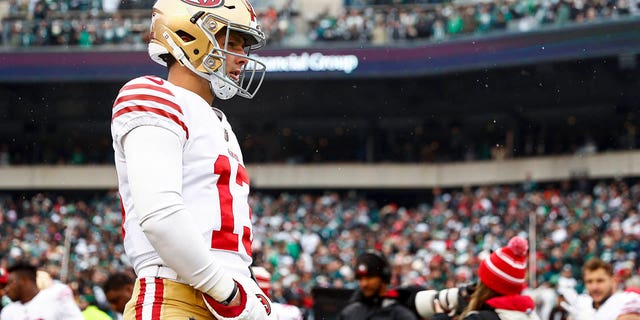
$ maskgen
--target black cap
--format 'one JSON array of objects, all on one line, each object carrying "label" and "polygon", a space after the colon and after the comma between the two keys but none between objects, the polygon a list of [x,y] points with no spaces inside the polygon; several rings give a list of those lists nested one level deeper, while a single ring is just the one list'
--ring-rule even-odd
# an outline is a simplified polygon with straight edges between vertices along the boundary
[{"label": "black cap", "polygon": [[357,260],[356,267],[356,278],[359,278],[363,276],[380,276],[385,283],[389,283],[391,278],[391,273],[390,266],[386,259],[380,254],[373,252],[368,252],[359,256]]}]

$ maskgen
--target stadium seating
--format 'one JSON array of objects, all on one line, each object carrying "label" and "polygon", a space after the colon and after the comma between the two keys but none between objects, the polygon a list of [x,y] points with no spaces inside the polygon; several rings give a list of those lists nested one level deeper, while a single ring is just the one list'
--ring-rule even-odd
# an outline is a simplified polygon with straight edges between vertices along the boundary
[{"label": "stadium seating", "polygon": [[[336,12],[322,11],[302,12],[295,1],[287,1],[277,6],[260,6],[259,18],[268,37],[270,46],[308,46],[318,42],[335,41],[348,41],[377,45],[417,40],[443,41],[465,35],[480,36],[502,31],[515,32],[526,32],[537,29],[619,19],[629,16],[637,17],[638,11],[636,3],[623,0],[602,2],[596,0],[580,1],[552,1],[548,0],[532,1],[401,1],[346,1],[346,5]],[[108,1],[37,1],[11,0],[4,13],[0,11],[2,19],[2,45],[6,47],[61,46],[76,46],[86,47],[119,45],[138,46],[146,44],[148,36],[148,14],[153,1],[130,0],[118,2]]]},{"label": "stadium seating", "polygon": [[[357,285],[352,267],[356,256],[367,249],[376,247],[390,258],[394,273],[393,286],[418,285],[437,289],[455,286],[474,279],[478,264],[489,251],[498,248],[514,235],[529,235],[531,221],[535,221],[535,228],[539,233],[532,248],[535,252],[534,287],[543,283],[555,285],[563,268],[569,264],[574,278],[580,279],[580,267],[588,257],[597,256],[613,264],[617,274],[635,274],[640,263],[640,216],[637,205],[640,201],[640,183],[632,181],[580,181],[541,185],[531,180],[521,185],[491,186],[447,190],[433,189],[431,193],[405,203],[397,197],[363,192],[338,192],[254,193],[250,199],[255,219],[254,257],[257,264],[265,266],[274,274],[274,300],[296,304],[308,309],[312,308],[311,295],[313,287],[354,289]],[[0,247],[5,248],[2,263],[6,264],[25,257],[41,265],[56,278],[62,277],[82,294],[90,294],[96,280],[90,276],[95,272],[111,272],[130,269],[120,241],[120,206],[117,191],[60,195],[53,193],[5,193],[0,195]],[[70,263],[68,273],[61,269],[66,240],[70,241]]]}]

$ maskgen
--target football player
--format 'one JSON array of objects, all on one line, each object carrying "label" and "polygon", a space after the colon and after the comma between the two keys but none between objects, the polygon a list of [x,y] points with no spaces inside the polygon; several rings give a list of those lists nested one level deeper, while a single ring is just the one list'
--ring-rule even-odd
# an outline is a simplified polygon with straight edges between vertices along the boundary
[{"label": "football player", "polygon": [[229,99],[236,95],[251,99],[258,90],[264,77],[265,65],[250,56],[250,52],[264,46],[265,38],[256,20],[256,14],[247,0],[158,0],[153,7],[149,51],[152,60],[167,66],[168,74],[166,79],[154,76],[143,76],[127,82],[119,92],[113,107],[111,128],[120,195],[122,200],[124,247],[137,275],[132,297],[124,309],[124,319],[271,319],[271,304],[250,275],[252,238],[251,209],[248,204],[249,180],[237,139],[224,113],[213,106],[214,98]]},{"label": "football player", "polygon": [[102,287],[108,302],[112,310],[116,315],[115,320],[121,320],[125,309],[126,304],[132,296],[134,280],[125,272],[117,272],[110,275],[105,282]]},{"label": "football player", "polygon": [[48,320],[84,320],[81,311],[74,299],[73,292],[70,287],[62,283],[50,281],[47,286],[42,288],[38,287],[37,278],[37,268],[28,264],[20,262],[9,268],[5,290],[7,295],[13,302],[4,307],[0,315],[1,320],[43,319]]},{"label": "football player", "polygon": [[621,292],[617,290],[617,280],[614,275],[613,268],[611,264],[598,258],[591,258],[582,267],[583,277],[583,281],[585,285],[585,292],[578,295],[574,288],[567,288],[561,292],[565,301],[560,305],[569,312],[572,319],[589,320],[614,320],[620,315],[625,306],[633,297],[634,293],[628,292]]}]

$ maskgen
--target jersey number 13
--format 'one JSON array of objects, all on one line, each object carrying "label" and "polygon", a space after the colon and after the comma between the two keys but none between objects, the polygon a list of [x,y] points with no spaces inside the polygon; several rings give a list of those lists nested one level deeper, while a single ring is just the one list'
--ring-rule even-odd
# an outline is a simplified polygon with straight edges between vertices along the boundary
[{"label": "jersey number 13", "polygon": [[[236,216],[233,211],[233,196],[230,191],[231,176],[230,163],[229,158],[221,154],[217,159],[214,166],[214,173],[220,176],[216,184],[218,190],[221,216],[221,225],[220,230],[212,232],[211,248],[238,252],[239,235],[234,233]],[[243,226],[242,231],[242,243],[248,255],[251,256],[251,229],[247,226]],[[244,184],[249,184],[249,178],[245,168],[238,163],[237,173],[235,179],[235,183],[241,186]],[[251,210],[249,206],[248,212],[249,216],[248,221],[251,221]]]}]

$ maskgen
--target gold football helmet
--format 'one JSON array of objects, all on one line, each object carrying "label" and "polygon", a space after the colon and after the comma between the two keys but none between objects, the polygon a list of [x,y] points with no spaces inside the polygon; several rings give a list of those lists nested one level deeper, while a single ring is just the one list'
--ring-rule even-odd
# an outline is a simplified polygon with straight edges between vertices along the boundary
[{"label": "gold football helmet", "polygon": [[[150,40],[148,49],[150,57],[157,63],[166,66],[166,62],[162,59],[163,55],[170,54],[180,63],[210,82],[212,90],[217,97],[225,100],[237,95],[247,98],[253,98],[263,82],[266,68],[263,63],[249,56],[251,51],[261,48],[265,43],[265,37],[258,24],[255,12],[248,0],[158,0],[153,7]],[[228,55],[240,56],[248,60],[236,80],[228,75],[225,62]],[[239,33],[245,40],[245,51],[243,55],[227,50],[231,32]],[[218,43],[215,36],[220,32],[226,33],[225,43]]]}]

